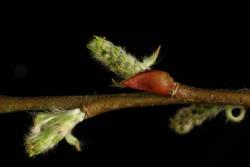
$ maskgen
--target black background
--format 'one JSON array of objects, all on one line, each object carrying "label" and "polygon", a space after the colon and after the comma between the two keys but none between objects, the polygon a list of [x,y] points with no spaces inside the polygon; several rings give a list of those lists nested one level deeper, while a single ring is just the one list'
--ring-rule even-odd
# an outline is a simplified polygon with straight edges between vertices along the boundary
[{"label": "black background", "polygon": [[[154,68],[167,71],[178,81],[189,85],[206,88],[240,89],[250,87],[249,70],[249,48],[250,40],[249,25],[236,23],[206,22],[171,22],[167,19],[147,18],[143,20],[137,18],[131,19],[115,18],[115,13],[99,13],[91,12],[73,14],[65,9],[66,15],[59,12],[49,13],[45,10],[37,12],[35,8],[31,11],[21,10],[17,12],[5,12],[2,16],[1,26],[0,73],[0,94],[12,96],[38,96],[102,94],[126,92],[128,91],[110,87],[111,81],[115,76],[90,58],[86,45],[93,35],[104,36],[116,44],[123,46],[130,52],[140,58],[151,53],[158,45],[162,46],[160,57]],[[83,165],[101,163],[102,165],[113,164],[119,166],[123,163],[144,165],[150,163],[168,165],[202,165],[235,164],[248,162],[249,138],[249,115],[241,124],[234,124],[227,122],[222,114],[215,119],[207,122],[201,127],[194,129],[190,134],[183,136],[178,136],[168,128],[169,118],[179,106],[171,106],[123,110],[109,113],[84,121],[74,129],[74,133],[85,145],[82,152],[77,152],[63,140],[56,148],[49,152],[31,159],[26,156],[23,144],[25,135],[32,124],[32,116],[27,112],[0,115],[0,160],[17,161],[38,163],[43,162],[52,162],[62,163],[66,162],[79,163]]]}]

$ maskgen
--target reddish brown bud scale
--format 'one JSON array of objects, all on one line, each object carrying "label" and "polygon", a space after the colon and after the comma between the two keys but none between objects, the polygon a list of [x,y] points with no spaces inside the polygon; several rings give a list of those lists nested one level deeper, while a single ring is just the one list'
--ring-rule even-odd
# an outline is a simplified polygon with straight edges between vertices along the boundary
[{"label": "reddish brown bud scale", "polygon": [[156,70],[150,70],[143,72],[139,73],[132,77],[122,82],[122,85],[126,87],[138,90],[140,90],[157,94],[167,96],[172,95],[172,93],[175,89],[176,88],[176,84],[173,79],[167,72]]}]

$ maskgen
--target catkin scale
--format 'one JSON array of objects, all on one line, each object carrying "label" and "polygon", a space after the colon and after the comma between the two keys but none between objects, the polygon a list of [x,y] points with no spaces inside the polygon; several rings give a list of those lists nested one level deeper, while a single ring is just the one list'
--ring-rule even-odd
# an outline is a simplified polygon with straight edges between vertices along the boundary
[{"label": "catkin scale", "polygon": [[149,71],[142,72],[137,74],[130,78],[126,80],[122,81],[122,85],[125,87],[144,91],[161,95],[168,96],[172,93],[176,86],[176,84],[173,79],[167,72],[156,70],[147,70]]}]

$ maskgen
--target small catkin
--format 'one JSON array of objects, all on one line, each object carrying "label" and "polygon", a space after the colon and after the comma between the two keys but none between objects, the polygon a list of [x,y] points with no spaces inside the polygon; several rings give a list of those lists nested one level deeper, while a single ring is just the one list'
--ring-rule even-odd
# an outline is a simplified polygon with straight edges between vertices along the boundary
[{"label": "small catkin", "polygon": [[[244,107],[240,106],[234,106],[228,105],[224,106],[212,105],[191,105],[190,107],[186,107],[181,109],[175,114],[173,118],[170,118],[170,128],[174,130],[177,134],[186,134],[190,132],[195,126],[200,126],[205,121],[212,118],[216,117],[219,113],[224,112],[225,112],[228,121],[235,122],[237,123],[242,121],[245,118],[246,110]],[[233,116],[233,111],[238,109],[239,110],[239,114],[235,116],[234,114]]]},{"label": "small catkin", "polygon": [[171,117],[170,120],[170,128],[174,130],[177,134],[186,134],[190,132],[195,126],[199,126],[203,124],[202,123],[208,119],[210,119],[216,117],[220,112],[224,110],[224,107],[222,106],[211,106],[197,105],[193,105],[188,107],[182,108],[179,110],[177,112],[172,119]]},{"label": "small catkin", "polygon": [[150,69],[150,65],[151,67],[155,62],[159,53],[160,47],[151,56],[147,57],[146,56],[142,62],[141,62],[135,58],[135,57],[125,51],[125,50],[118,46],[116,46],[112,43],[104,38],[96,36],[94,36],[92,40],[87,44],[87,48],[91,51],[92,56],[98,61],[100,62],[111,71],[123,79],[126,79],[140,72]]}]

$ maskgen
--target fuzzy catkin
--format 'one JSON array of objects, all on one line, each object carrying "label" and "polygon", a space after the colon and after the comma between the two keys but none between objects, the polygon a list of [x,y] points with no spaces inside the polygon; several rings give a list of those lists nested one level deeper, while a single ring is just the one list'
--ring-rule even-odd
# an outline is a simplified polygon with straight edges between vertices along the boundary
[{"label": "fuzzy catkin", "polygon": [[195,126],[199,126],[202,125],[203,122],[209,119],[216,117],[220,112],[224,110],[224,106],[218,106],[214,105],[210,106],[200,105],[192,105],[188,107],[182,108],[179,110],[177,112],[174,116],[175,117],[170,118],[170,128],[174,130],[177,134],[186,134],[190,132]]},{"label": "fuzzy catkin", "polygon": [[[224,112],[228,121],[235,122],[237,123],[242,121],[245,118],[246,108],[245,108],[241,106],[234,106],[228,105],[224,106],[214,105],[191,105],[191,106],[183,108],[177,111],[177,113],[173,116],[175,117],[170,118],[170,128],[174,130],[177,134],[186,134],[190,132],[195,126],[199,126],[203,124],[206,120],[211,119],[217,116],[219,113]],[[239,114],[235,117],[232,112],[237,109],[239,109]]]},{"label": "fuzzy catkin", "polygon": [[30,132],[27,136],[25,141],[26,149],[27,152],[30,157],[43,153],[51,149],[58,144],[61,140],[65,138],[68,143],[74,146],[78,150],[80,150],[80,143],[77,138],[73,136],[71,132],[74,127],[80,122],[84,120],[85,114],[79,108],[75,108],[77,109],[58,111],[36,113],[33,127],[32,127]]},{"label": "fuzzy catkin", "polygon": [[104,38],[96,36],[94,36],[92,40],[87,44],[87,48],[90,50],[93,57],[94,58],[101,63],[111,71],[113,72],[121,78],[126,79],[140,72],[150,69],[150,65],[151,67],[155,62],[157,58],[159,51],[159,49],[150,56],[149,57],[145,57],[143,61],[142,62],[138,60],[133,56],[125,51],[125,50],[118,46],[116,46],[112,43]]}]

